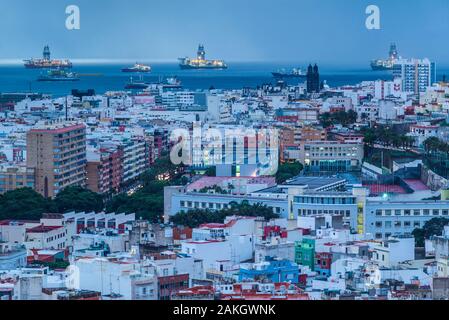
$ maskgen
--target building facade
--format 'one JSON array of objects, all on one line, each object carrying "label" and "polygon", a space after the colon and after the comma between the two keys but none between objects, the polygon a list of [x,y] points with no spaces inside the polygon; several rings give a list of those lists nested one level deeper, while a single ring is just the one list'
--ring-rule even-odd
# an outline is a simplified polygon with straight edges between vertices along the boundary
[{"label": "building facade", "polygon": [[69,186],[77,185],[80,186],[85,186],[86,180],[86,129],[85,125],[71,122],[45,122],[40,124],[35,128],[30,130],[27,134],[27,167],[31,168],[35,170],[35,190],[45,197],[55,197],[60,191]]}]

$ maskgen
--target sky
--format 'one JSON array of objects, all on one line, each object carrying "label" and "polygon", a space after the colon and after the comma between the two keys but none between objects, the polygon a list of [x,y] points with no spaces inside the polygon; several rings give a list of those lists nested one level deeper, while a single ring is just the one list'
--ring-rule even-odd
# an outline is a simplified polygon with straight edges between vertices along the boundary
[{"label": "sky", "polygon": [[[44,45],[49,44],[54,58],[135,60],[150,61],[175,61],[178,57],[195,55],[198,44],[204,43],[208,58],[220,58],[230,61],[313,62],[330,65],[365,65],[371,59],[387,57],[390,42],[396,42],[401,55],[405,57],[427,57],[441,65],[449,65],[448,35],[449,31],[449,0],[216,0],[0,0],[0,60],[40,57]],[[81,10],[81,30],[67,30],[65,26],[66,15],[65,8],[69,5],[77,5]],[[380,8],[381,30],[369,30],[365,27],[366,7],[373,4]]]}]

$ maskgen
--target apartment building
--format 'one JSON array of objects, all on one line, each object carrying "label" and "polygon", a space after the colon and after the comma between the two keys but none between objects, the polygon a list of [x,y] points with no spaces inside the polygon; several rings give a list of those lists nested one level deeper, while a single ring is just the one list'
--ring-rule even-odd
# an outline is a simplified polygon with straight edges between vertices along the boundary
[{"label": "apartment building", "polygon": [[35,172],[33,168],[28,168],[24,165],[16,165],[0,164],[0,194],[22,188],[28,187],[34,189],[35,185]]},{"label": "apartment building", "polygon": [[444,217],[449,218],[449,201],[382,201],[368,200],[366,203],[364,224],[365,228],[365,233],[369,233],[373,235],[378,239],[387,238],[391,236],[398,235],[411,234],[417,228],[422,228],[426,222],[434,218],[440,218]]},{"label": "apartment building", "polygon": [[120,147],[123,154],[123,183],[126,183],[132,181],[145,171],[148,167],[146,160],[146,144],[144,139],[133,138],[124,140]]},{"label": "apartment building", "polygon": [[120,191],[123,174],[122,161],[122,150],[118,148],[102,148],[99,150],[95,150],[87,153],[87,188],[95,192],[103,194],[108,192],[117,193]]},{"label": "apartment building", "polygon": [[300,153],[300,162],[304,164],[306,171],[319,172],[344,172],[360,170],[364,154],[364,147],[363,143],[353,142],[325,141],[312,141],[301,144]]},{"label": "apartment building", "polygon": [[69,186],[76,185],[85,186],[86,180],[86,128],[84,124],[67,121],[59,121],[49,122],[45,121],[40,123],[34,128],[27,132],[27,167],[35,170],[35,190],[45,197],[55,197],[60,191]]},{"label": "apartment building", "polygon": [[401,59],[397,60],[394,66],[393,71],[393,76],[402,79],[402,90],[406,92],[417,94],[426,92],[427,88],[432,86],[432,84],[436,82],[436,64],[428,59]]}]

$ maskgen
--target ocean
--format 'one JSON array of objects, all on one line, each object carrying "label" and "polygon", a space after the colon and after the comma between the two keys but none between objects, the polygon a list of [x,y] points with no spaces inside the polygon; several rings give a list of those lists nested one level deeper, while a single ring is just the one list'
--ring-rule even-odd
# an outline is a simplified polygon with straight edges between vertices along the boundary
[{"label": "ocean", "polygon": [[[67,95],[74,89],[86,90],[93,89],[99,94],[109,91],[123,90],[132,75],[136,80],[140,76],[120,72],[122,68],[130,66],[129,64],[74,64],[72,71],[81,75],[80,81],[74,82],[38,82],[37,79],[44,70],[34,70],[26,69],[21,65],[0,65],[0,92],[36,92],[49,94],[55,97]],[[245,87],[256,87],[261,84],[276,83],[271,73],[280,69],[290,70],[299,65],[268,63],[229,63],[229,70],[181,70],[176,63],[152,63],[152,72],[144,76],[145,82],[156,82],[162,78],[177,76],[185,88],[193,90],[200,89],[208,89],[212,87],[219,89],[239,89]],[[340,67],[320,67],[321,80],[326,80],[327,84],[333,87],[356,84],[366,80],[391,79],[391,73],[387,71],[372,71],[369,67],[363,68]],[[443,75],[449,75],[449,68],[438,70],[438,80],[442,79]],[[298,83],[298,80],[289,80],[290,84]],[[301,66],[304,70],[306,66]]]}]

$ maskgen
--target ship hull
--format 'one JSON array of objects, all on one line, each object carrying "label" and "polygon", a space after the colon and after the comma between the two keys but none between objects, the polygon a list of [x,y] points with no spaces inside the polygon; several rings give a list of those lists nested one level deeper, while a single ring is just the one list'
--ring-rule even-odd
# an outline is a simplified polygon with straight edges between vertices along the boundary
[{"label": "ship hull", "polygon": [[274,78],[290,79],[294,78],[301,79],[305,79],[306,77],[306,75],[301,75],[289,74],[285,74],[273,72],[272,74]]},{"label": "ship hull", "polygon": [[125,89],[144,89],[148,88],[149,85],[145,84],[130,84],[125,86]]},{"label": "ship hull", "polygon": [[77,78],[39,78],[38,81],[41,82],[73,82],[78,81],[81,79]]},{"label": "ship hull", "polygon": [[148,73],[152,71],[148,70],[142,70],[130,69],[124,68],[126,69],[122,69],[122,72],[127,73]]},{"label": "ship hull", "polygon": [[53,65],[51,66],[45,65],[25,64],[26,65],[24,65],[26,69],[71,69],[72,67],[72,65]]},{"label": "ship hull", "polygon": [[181,64],[178,66],[183,70],[194,70],[203,69],[207,69],[224,70],[229,68],[226,66],[206,66],[208,65],[202,66],[198,66]]}]

